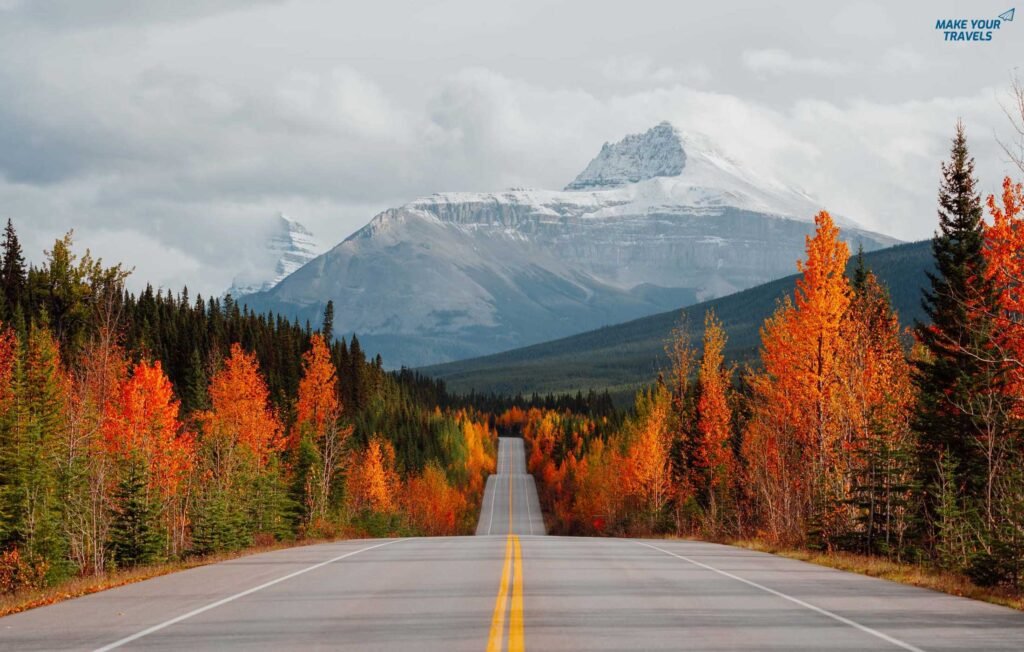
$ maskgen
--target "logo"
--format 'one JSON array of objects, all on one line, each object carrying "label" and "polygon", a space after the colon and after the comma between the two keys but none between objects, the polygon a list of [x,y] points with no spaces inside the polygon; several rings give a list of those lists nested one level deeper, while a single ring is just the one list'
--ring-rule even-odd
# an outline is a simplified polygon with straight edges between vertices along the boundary
[{"label": "logo", "polygon": [[993,40],[993,35],[999,31],[1004,23],[1014,22],[1015,8],[1010,8],[993,19],[979,18],[941,18],[936,20],[935,29],[942,32],[944,41],[951,42],[988,42]]}]

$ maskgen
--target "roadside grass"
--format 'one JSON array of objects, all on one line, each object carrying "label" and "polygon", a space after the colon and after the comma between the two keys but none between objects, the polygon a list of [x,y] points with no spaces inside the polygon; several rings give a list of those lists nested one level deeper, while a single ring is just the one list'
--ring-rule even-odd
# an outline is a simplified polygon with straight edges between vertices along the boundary
[{"label": "roadside grass", "polygon": [[992,603],[1024,611],[1024,594],[1005,587],[980,587],[961,574],[938,570],[915,564],[894,561],[883,558],[846,552],[829,552],[774,546],[758,540],[732,540],[725,542],[730,545],[781,556],[818,565],[942,592],[953,595]]}]

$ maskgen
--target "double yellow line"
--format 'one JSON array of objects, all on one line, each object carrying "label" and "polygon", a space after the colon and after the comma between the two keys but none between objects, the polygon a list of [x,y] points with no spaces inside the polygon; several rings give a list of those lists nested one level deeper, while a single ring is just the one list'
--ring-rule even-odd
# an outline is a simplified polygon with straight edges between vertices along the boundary
[{"label": "double yellow line", "polygon": [[[488,652],[500,652],[503,647],[505,628],[505,614],[509,611],[508,652],[520,652],[524,649],[523,628],[522,568],[521,549],[518,536],[510,534],[507,538],[504,566],[498,594],[493,614],[489,639],[487,648]],[[511,607],[509,610],[509,578],[512,574],[511,591]]]},{"label": "double yellow line", "polygon": [[[509,522],[504,562],[500,585],[493,613],[487,648],[487,652],[500,652],[503,646],[505,630],[505,614],[509,611],[508,652],[520,652],[524,650],[523,624],[522,559],[519,537],[512,533],[513,517],[513,502],[512,477],[510,472],[508,476],[509,490]],[[509,589],[511,575],[511,602]]]}]

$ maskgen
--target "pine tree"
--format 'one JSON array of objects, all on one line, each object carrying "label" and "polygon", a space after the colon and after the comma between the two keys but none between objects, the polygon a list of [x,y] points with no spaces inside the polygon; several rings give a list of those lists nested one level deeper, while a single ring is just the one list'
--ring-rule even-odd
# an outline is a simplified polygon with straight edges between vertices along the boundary
[{"label": "pine tree", "polygon": [[20,243],[12,223],[9,218],[4,233],[2,261],[0,261],[0,287],[6,312],[2,315],[6,318],[13,314],[16,308],[23,305],[27,281],[25,263]]},{"label": "pine tree", "polygon": [[321,330],[322,335],[325,341],[329,346],[332,340],[334,328],[334,307],[333,300],[328,300],[325,308]]},{"label": "pine tree", "polygon": [[184,386],[182,394],[182,413],[187,414],[201,410],[209,409],[208,382],[198,348],[193,347],[186,372]]},{"label": "pine tree", "polygon": [[2,532],[6,542],[21,545],[31,558],[45,561],[49,567],[48,581],[61,579],[69,570],[66,552],[67,543],[61,531],[62,514],[60,464],[62,457],[61,442],[66,426],[68,391],[68,378],[63,370],[56,342],[46,329],[32,327],[13,375],[13,419],[6,433],[0,464],[4,476],[0,484],[0,511],[5,517]]},{"label": "pine tree", "polygon": [[924,524],[934,523],[940,483],[945,482],[935,461],[941,459],[951,470],[947,473],[957,490],[975,496],[982,495],[985,475],[984,462],[974,439],[984,434],[989,425],[978,409],[999,383],[998,370],[986,361],[993,334],[993,317],[997,312],[997,294],[986,272],[982,205],[974,176],[974,161],[969,154],[963,124],[958,122],[949,161],[941,166],[943,176],[939,194],[939,228],[931,243],[937,271],[928,275],[930,287],[925,289],[923,307],[932,323],[915,325],[916,336],[929,353],[917,364],[916,385],[920,396],[914,425],[919,435],[919,465],[924,499],[922,503]]},{"label": "pine tree", "polygon": [[159,508],[150,497],[145,463],[141,460],[134,460],[127,463],[114,495],[115,513],[111,523],[110,538],[110,549],[113,560],[119,567],[128,567],[152,562],[159,559],[164,543],[159,524]]}]

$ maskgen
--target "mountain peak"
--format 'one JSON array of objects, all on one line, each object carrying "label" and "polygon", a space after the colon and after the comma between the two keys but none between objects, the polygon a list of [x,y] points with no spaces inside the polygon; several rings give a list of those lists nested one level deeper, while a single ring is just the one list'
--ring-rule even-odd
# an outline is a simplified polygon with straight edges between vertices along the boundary
[{"label": "mountain peak", "polygon": [[614,144],[606,142],[599,153],[565,190],[577,190],[613,187],[659,177],[673,177],[681,174],[686,164],[686,153],[683,148],[681,135],[669,122],[663,121],[642,134],[631,134]]},{"label": "mountain peak", "polygon": [[236,276],[228,292],[236,297],[268,290],[309,261],[316,257],[320,249],[314,236],[304,225],[280,211],[269,225],[269,232],[260,256],[265,261],[257,268]]}]

